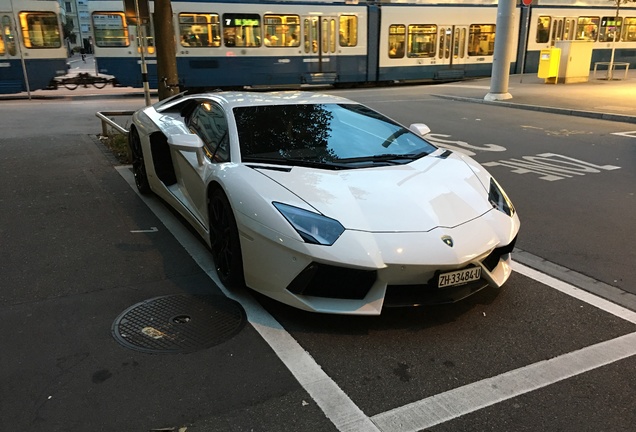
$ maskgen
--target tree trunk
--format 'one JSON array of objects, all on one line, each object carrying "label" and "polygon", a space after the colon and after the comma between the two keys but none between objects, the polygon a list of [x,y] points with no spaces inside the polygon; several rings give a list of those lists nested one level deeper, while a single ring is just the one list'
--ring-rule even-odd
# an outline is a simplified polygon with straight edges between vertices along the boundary
[{"label": "tree trunk", "polygon": [[155,42],[157,55],[158,96],[160,100],[165,99],[180,92],[176,58],[176,43],[172,17],[173,14],[170,0],[154,0],[155,9],[154,14]]}]

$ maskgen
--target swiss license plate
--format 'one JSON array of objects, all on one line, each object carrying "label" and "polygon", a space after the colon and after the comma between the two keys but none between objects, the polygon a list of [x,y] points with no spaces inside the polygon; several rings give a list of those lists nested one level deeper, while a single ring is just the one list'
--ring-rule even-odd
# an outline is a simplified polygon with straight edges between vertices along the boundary
[{"label": "swiss license plate", "polygon": [[481,267],[472,267],[467,269],[451,272],[439,274],[438,285],[440,288],[454,286],[464,284],[472,281],[479,280],[481,276]]}]

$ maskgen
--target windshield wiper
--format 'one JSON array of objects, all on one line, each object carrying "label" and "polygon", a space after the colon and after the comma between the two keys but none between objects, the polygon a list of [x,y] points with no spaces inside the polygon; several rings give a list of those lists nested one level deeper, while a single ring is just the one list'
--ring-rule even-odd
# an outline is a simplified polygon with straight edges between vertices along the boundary
[{"label": "windshield wiper", "polygon": [[340,159],[341,162],[351,163],[366,162],[388,162],[398,164],[403,163],[403,161],[411,161],[416,160],[420,158],[429,154],[429,152],[420,152],[422,153],[408,154],[386,154],[374,155],[351,158]]},{"label": "windshield wiper", "polygon": [[242,158],[242,162],[247,163],[251,162],[254,163],[260,163],[293,166],[300,166],[316,168],[331,169],[349,168],[345,164],[334,162],[320,162],[315,160],[298,158],[277,158],[267,157],[250,156]]}]

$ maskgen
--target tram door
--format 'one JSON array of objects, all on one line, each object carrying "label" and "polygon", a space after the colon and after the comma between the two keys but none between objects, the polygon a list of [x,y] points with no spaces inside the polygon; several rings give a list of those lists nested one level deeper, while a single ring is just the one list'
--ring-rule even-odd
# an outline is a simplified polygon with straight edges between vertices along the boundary
[{"label": "tram door", "polygon": [[11,11],[0,11],[0,83],[2,83],[2,88],[0,88],[0,93],[7,92],[19,92],[25,90],[23,71],[20,64],[20,49],[17,45],[18,39],[13,21]]},{"label": "tram door", "polygon": [[337,49],[337,27],[338,21],[337,17],[323,16],[307,16],[303,18],[303,48],[305,57],[304,61],[306,65],[306,72],[312,75],[319,75],[323,74],[334,75],[337,69],[336,55]]},{"label": "tram door", "polygon": [[550,42],[553,47],[557,41],[566,40],[576,40],[576,35],[577,17],[554,17],[552,21],[552,27],[550,31]]},{"label": "tram door", "polygon": [[464,26],[444,25],[438,27],[438,37],[437,64],[452,66],[465,64],[467,59],[467,51],[468,27]]}]

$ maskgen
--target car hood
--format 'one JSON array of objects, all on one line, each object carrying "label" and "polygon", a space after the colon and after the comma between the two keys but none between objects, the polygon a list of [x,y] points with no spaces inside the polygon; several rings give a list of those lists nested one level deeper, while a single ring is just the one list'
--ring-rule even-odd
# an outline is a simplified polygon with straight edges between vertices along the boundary
[{"label": "car hood", "polygon": [[260,172],[290,191],[324,215],[337,220],[347,229],[376,232],[415,232],[428,231],[437,227],[454,227],[476,218],[492,209],[487,198],[487,192],[468,165],[455,155],[448,158],[425,157],[406,165],[333,171],[302,167],[293,167],[290,171],[272,170],[261,167]]}]

